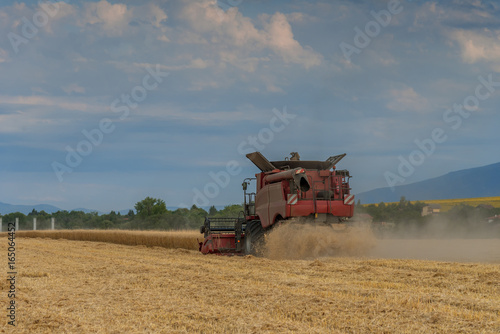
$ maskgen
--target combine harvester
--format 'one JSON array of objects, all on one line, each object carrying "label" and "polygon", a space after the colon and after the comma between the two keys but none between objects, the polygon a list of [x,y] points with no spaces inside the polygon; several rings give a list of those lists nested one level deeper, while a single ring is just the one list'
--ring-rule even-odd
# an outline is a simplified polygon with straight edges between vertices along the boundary
[{"label": "combine harvester", "polygon": [[[257,254],[259,248],[262,244],[264,234],[268,232],[274,227],[291,218],[302,217],[307,222],[322,224],[336,224],[345,222],[346,218],[352,217],[354,209],[354,195],[350,194],[349,180],[350,176],[348,170],[336,170],[335,166],[346,154],[333,156],[324,161],[301,161],[298,153],[293,152],[290,159],[269,162],[259,151],[245,155],[262,171],[253,178],[246,178],[242,184],[244,193],[244,210],[238,218],[214,218],[206,217],[200,231],[204,236],[204,240],[200,244],[200,251],[204,254],[240,255]],[[250,181],[256,181],[256,192],[247,192]]]}]

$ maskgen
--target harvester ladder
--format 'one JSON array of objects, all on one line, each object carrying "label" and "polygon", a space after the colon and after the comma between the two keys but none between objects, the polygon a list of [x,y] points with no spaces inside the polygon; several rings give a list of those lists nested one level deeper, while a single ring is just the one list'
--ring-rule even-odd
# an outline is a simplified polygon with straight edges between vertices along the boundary
[{"label": "harvester ladder", "polygon": [[333,214],[332,201],[332,195],[334,198],[334,188],[332,182],[332,178],[331,173],[328,177],[328,188],[328,203],[329,213],[332,214]]},{"label": "harvester ladder", "polygon": [[312,189],[313,197],[314,209],[314,213],[316,214],[318,210],[317,209],[317,194],[318,190],[316,186],[317,183],[323,184],[323,182],[321,181],[313,181],[313,185]]}]

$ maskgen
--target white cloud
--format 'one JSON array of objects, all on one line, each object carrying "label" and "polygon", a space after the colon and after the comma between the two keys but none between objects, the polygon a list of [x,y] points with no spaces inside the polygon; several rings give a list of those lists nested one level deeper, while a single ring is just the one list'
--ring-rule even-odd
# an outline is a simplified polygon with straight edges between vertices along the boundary
[{"label": "white cloud", "polygon": [[400,112],[409,111],[414,111],[419,112],[424,111],[428,111],[429,107],[429,104],[427,99],[419,95],[413,88],[409,87],[398,89],[394,89],[389,91],[390,102],[387,104],[387,108],[391,110]]},{"label": "white cloud", "polygon": [[266,87],[267,91],[273,93],[285,93],[285,91],[279,87],[271,83],[268,83]]},{"label": "white cloud", "polygon": [[245,57],[233,51],[220,51],[219,56],[223,63],[228,63],[246,72],[252,73],[257,70],[261,62],[266,62],[270,61],[270,57]]},{"label": "white cloud", "polygon": [[80,102],[76,102],[71,99],[60,98],[56,97],[38,96],[0,96],[0,104],[24,105],[35,106],[45,106],[58,107],[62,109],[83,111],[87,110],[88,105]]},{"label": "white cloud", "polygon": [[450,33],[451,39],[457,42],[461,49],[461,55],[464,62],[471,64],[483,60],[495,63],[500,65],[500,30],[490,31],[492,30],[484,29],[481,31],[477,31],[457,30]]},{"label": "white cloud", "polygon": [[157,39],[164,42],[170,42],[170,40],[166,35],[162,35],[157,38]]},{"label": "white cloud", "polygon": [[58,23],[65,18],[71,18],[77,16],[78,9],[77,7],[67,3],[60,1],[62,2],[55,2],[51,5],[50,2],[41,2],[37,10],[45,12],[49,14],[49,19],[46,25],[43,26],[43,28],[47,33],[53,34],[57,31],[57,27],[55,27],[55,23]]},{"label": "white cloud", "polygon": [[[199,38],[190,40],[204,40],[203,36],[209,34],[210,43],[213,47],[212,51],[218,54],[221,60],[238,66],[238,59],[251,59],[258,60],[257,54],[261,54],[267,50],[278,56],[286,63],[300,64],[307,68],[321,64],[322,56],[309,47],[301,45],[294,37],[291,26],[284,14],[278,12],[271,16],[267,15],[260,16],[264,29],[257,29],[251,19],[242,15],[235,6],[225,12],[216,6],[214,1],[203,1],[201,2],[191,2],[183,10],[181,15],[189,24],[191,29],[198,33]],[[254,71],[255,63],[245,68],[249,71]],[[293,16],[298,18],[298,12]]]},{"label": "white cloud", "polygon": [[281,13],[276,13],[271,18],[269,24],[266,25],[268,37],[268,46],[278,54],[287,62],[303,64],[304,67],[308,68],[320,64],[322,57],[309,47],[302,47],[298,41],[294,39],[291,27],[287,20],[285,15]]},{"label": "white cloud", "polygon": [[177,30],[173,36],[170,40],[174,40],[176,44],[182,45],[185,44],[199,44],[208,45],[209,43],[204,37],[199,34],[198,33],[187,30]]},{"label": "white cloud", "polygon": [[162,21],[166,21],[168,17],[166,13],[157,5],[153,3],[148,3],[142,6],[134,7],[132,10],[134,18],[138,18],[142,21],[146,22],[152,25],[157,28],[160,28]]},{"label": "white cloud", "polygon": [[112,4],[104,0],[102,0],[96,3],[84,3],[84,11],[79,23],[83,27],[88,25],[92,26],[96,26],[109,36],[121,36],[129,23],[133,13],[129,10],[125,4]]}]

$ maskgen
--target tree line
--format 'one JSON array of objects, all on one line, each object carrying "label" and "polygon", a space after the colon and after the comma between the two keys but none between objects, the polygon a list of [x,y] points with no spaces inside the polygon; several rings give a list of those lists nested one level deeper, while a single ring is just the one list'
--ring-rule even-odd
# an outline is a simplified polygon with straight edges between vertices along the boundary
[{"label": "tree line", "polygon": [[453,206],[448,212],[442,212],[426,215],[422,215],[423,208],[430,204],[418,201],[413,203],[402,196],[398,203],[384,203],[363,205],[358,201],[355,207],[355,212],[367,214],[372,217],[374,225],[383,226],[388,226],[395,232],[404,232],[411,231],[415,234],[422,234],[433,235],[438,237],[445,236],[487,235],[493,230],[495,236],[500,236],[500,226],[497,222],[489,223],[488,218],[496,215],[500,215],[500,208],[496,208],[486,205],[480,205],[475,207],[464,204],[460,204]]},{"label": "tree line", "polygon": [[[116,229],[139,230],[164,230],[197,229],[203,224],[205,217],[242,217],[243,205],[229,205],[218,211],[214,205],[207,211],[194,205],[190,208],[179,208],[175,210],[168,210],[164,200],[148,197],[135,204],[135,209],[123,215],[119,212],[112,211],[108,214],[100,214],[96,212],[86,213],[82,211],[70,211],[62,210],[51,214],[33,209],[28,215],[18,212],[1,215],[4,225],[9,222],[14,222],[15,218],[19,218],[19,229],[28,230],[33,228],[33,218],[37,217],[37,229],[50,229],[50,219],[55,217],[55,229]],[[414,230],[427,230],[431,227],[441,226],[442,230],[448,232],[452,230],[466,232],[476,231],[486,223],[488,217],[500,215],[500,208],[482,206],[474,207],[462,204],[455,206],[447,212],[422,216],[422,209],[429,204],[422,202],[411,202],[402,197],[398,203],[385,203],[362,205],[359,201],[355,206],[355,214],[365,213],[372,217],[374,225],[378,225],[387,223],[395,230],[406,230],[410,227]]]},{"label": "tree line", "polygon": [[112,211],[108,214],[99,214],[95,212],[86,213],[82,211],[68,211],[64,210],[55,212],[50,214],[43,211],[38,211],[34,209],[28,215],[18,212],[1,215],[4,225],[9,222],[14,222],[17,217],[19,220],[19,228],[22,230],[31,230],[33,227],[33,218],[37,217],[37,229],[50,229],[50,219],[55,217],[55,229],[116,229],[139,230],[164,230],[197,229],[202,225],[206,216],[217,217],[238,217],[243,210],[242,205],[229,205],[220,210],[213,206],[207,211],[194,205],[190,208],[181,208],[174,210],[168,210],[164,200],[148,197],[143,200],[136,203],[135,210],[131,210],[126,214],[123,215],[119,212]]}]

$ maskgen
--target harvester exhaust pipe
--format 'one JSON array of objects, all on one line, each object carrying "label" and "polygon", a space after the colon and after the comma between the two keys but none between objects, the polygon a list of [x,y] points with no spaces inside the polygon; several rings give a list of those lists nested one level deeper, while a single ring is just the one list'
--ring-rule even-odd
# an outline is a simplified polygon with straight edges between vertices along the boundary
[{"label": "harvester exhaust pipe", "polygon": [[269,175],[264,178],[265,183],[272,183],[282,181],[282,180],[293,179],[295,184],[301,191],[305,192],[310,189],[310,185],[305,173],[305,169],[299,167],[297,168]]}]

